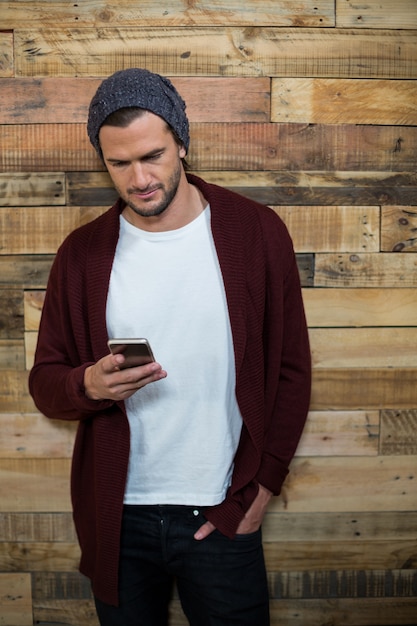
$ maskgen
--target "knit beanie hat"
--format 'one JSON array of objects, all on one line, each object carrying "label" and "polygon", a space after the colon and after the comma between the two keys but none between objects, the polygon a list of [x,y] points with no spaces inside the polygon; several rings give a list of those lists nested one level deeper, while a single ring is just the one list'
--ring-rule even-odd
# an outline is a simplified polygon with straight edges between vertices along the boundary
[{"label": "knit beanie hat", "polygon": [[187,151],[189,146],[189,123],[185,112],[186,104],[169,79],[144,69],[132,68],[118,71],[103,81],[98,88],[90,104],[87,126],[88,137],[101,158],[102,155],[99,142],[99,130],[108,116],[118,110],[127,107],[139,107],[147,110],[163,118],[175,132]]}]

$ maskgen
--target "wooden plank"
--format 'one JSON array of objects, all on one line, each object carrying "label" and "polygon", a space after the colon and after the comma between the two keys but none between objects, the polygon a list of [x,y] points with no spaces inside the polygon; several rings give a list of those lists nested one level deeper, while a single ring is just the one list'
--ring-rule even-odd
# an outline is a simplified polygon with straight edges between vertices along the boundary
[{"label": "wooden plank", "polygon": [[26,571],[76,571],[78,567],[80,556],[80,550],[77,543],[73,543],[69,544],[48,542],[44,543],[17,543],[0,542],[0,568],[4,571],[13,571],[17,570]]},{"label": "wooden plank", "polygon": [[[3,79],[0,94],[0,124],[45,123],[86,123],[88,114],[89,103],[102,79],[94,78],[67,78],[48,77],[40,79],[22,78]],[[187,116],[191,122],[268,122],[270,118],[270,78],[172,77],[172,81],[187,102]]]},{"label": "wooden plank", "polygon": [[417,455],[417,409],[405,411],[387,410],[381,411],[381,426],[380,453],[384,455]]},{"label": "wooden plank", "polygon": [[381,251],[408,252],[417,252],[417,207],[410,206],[401,208],[393,206],[382,207],[381,214]]},{"label": "wooden plank", "polygon": [[[415,531],[417,519],[417,511],[378,511],[377,515],[372,511],[338,512],[292,513],[284,511],[273,512],[272,508],[276,505],[274,497],[265,516],[262,530],[264,543],[277,542],[311,542],[315,543],[356,542],[359,554],[364,552],[360,545],[362,541],[369,544],[373,541],[386,544],[394,540],[412,542],[415,538]],[[294,569],[293,565],[289,569]]]},{"label": "wooden plank", "polygon": [[417,286],[417,256],[399,253],[361,254],[320,254],[315,254],[315,274],[314,285],[318,287],[347,287],[354,288],[363,287],[367,288],[371,287],[392,288],[398,287],[411,288]]},{"label": "wooden plank", "polygon": [[408,409],[417,407],[417,387],[415,383],[417,374],[416,368],[388,368],[317,368],[313,370],[313,386],[310,410],[361,410],[384,409]]},{"label": "wooden plank", "polygon": [[374,456],[378,455],[379,433],[379,411],[330,411],[326,412],[310,411],[299,445],[296,452],[296,457],[313,456]]},{"label": "wooden plank", "polygon": [[0,289],[11,288],[20,288],[24,289],[45,288],[48,278],[50,269],[54,256],[52,255],[30,255],[25,254],[21,255],[10,255],[0,256]]},{"label": "wooden plank", "polygon": [[383,367],[387,366],[395,368],[417,367],[417,327],[411,328],[352,328],[310,329],[310,335],[313,367],[317,368],[346,367]]},{"label": "wooden plank", "polygon": [[[369,171],[407,171],[414,172],[417,159],[417,127],[402,127],[400,134],[398,127],[388,126],[320,125],[251,123],[232,124],[224,123],[196,123],[191,125],[191,148],[189,158],[190,165],[197,170],[259,170],[274,171],[278,170]],[[104,170],[104,166],[90,144],[83,124],[49,124],[29,125],[0,125],[0,144],[2,148],[0,155],[0,167],[3,172],[32,171],[97,171]],[[239,144],[239,150],[234,149]]]},{"label": "wooden plank", "polygon": [[285,482],[281,495],[273,500],[270,511],[302,512],[397,511],[407,511],[415,509],[417,490],[417,482],[415,478],[415,458],[411,455],[377,457],[365,456],[347,458],[343,457],[303,457],[295,459],[291,465],[291,470]]},{"label": "wooden plank", "polygon": [[40,319],[45,296],[45,291],[35,290],[26,290],[24,293],[24,327],[26,331],[37,331],[39,327]]},{"label": "wooden plank", "polygon": [[337,29],[283,28],[196,27],[187,26],[168,28],[104,28],[14,29],[16,77],[39,76],[106,76],[113,72],[133,65],[146,67],[150,70],[166,75],[179,76],[195,75],[218,76],[266,76],[411,79],[415,78],[415,65],[417,58],[415,31]]},{"label": "wooden plank", "polygon": [[31,582],[30,574],[20,572],[18,573],[0,573],[0,624],[6,626],[32,626],[33,622],[32,609]]},{"label": "wooden plank", "polygon": [[349,598],[345,599],[329,598],[325,599],[278,600],[271,601],[271,626],[276,626],[283,624],[290,626],[321,626],[325,624],[339,626],[414,626],[417,609],[417,598],[396,599],[388,598]]},{"label": "wooden plank", "polygon": [[0,459],[0,511],[5,512],[71,512],[69,479],[70,473],[70,459]]},{"label": "wooden plank", "polygon": [[28,390],[28,371],[10,369],[12,370],[2,370],[0,378],[0,413],[32,413],[37,411]]},{"label": "wooden plank", "polygon": [[329,541],[325,542],[282,542],[267,543],[264,547],[266,564],[268,571],[286,571],[292,569],[309,571],[336,570],[350,569],[355,570],[367,570],[415,569],[416,557],[416,547],[414,541],[398,541],[393,538],[387,542],[372,541],[358,543],[354,541],[346,542]]},{"label": "wooden plank", "polygon": [[300,598],[342,598],[349,597],[353,598],[404,597],[413,597],[415,584],[417,583],[417,570],[370,570],[366,569],[354,570],[347,570],[340,569],[336,570],[312,571],[314,572],[303,571],[275,572],[269,573],[270,585],[270,596],[277,599]]},{"label": "wooden plank", "polygon": [[32,596],[35,601],[56,599],[60,600],[87,599],[92,599],[92,595],[91,584],[89,580],[78,572],[42,572],[32,572]]},{"label": "wooden plank", "polygon": [[[38,206],[44,204],[53,206],[65,204],[65,176],[61,173],[40,173],[34,174],[17,172],[12,175],[0,173],[0,206]],[[0,102],[3,89],[3,83],[0,92]]]},{"label": "wooden plank", "polygon": [[201,1],[190,3],[183,0],[171,0],[167,7],[163,6],[156,0],[138,3],[131,0],[118,0],[116,7],[103,0],[85,0],[81,3],[64,3],[51,0],[37,0],[35,12],[30,1],[7,1],[2,9],[2,24],[4,28],[15,28],[24,23],[30,11],[32,26],[57,27],[72,26],[76,23],[79,27],[92,26],[99,27],[120,26],[135,26],[139,23],[145,26],[162,26],[171,28],[180,24],[185,26],[228,25],[255,26],[267,25],[304,27],[309,26],[335,26],[334,0],[319,0],[313,3],[302,2],[294,6],[293,0],[276,0],[259,4],[256,0],[246,0],[243,6],[240,0],[226,0],[210,4]]},{"label": "wooden plank", "polygon": [[38,333],[33,331],[26,331],[24,335],[24,340],[25,362],[25,369],[29,370],[33,367],[34,363],[35,350],[37,345]]},{"label": "wooden plank", "polygon": [[14,369],[21,370],[25,368],[26,364],[24,343],[20,340],[0,340],[0,370],[9,369]]},{"label": "wooden plank", "polygon": [[8,208],[3,206],[0,210],[0,247],[1,253],[6,255],[21,254],[44,254],[55,253],[65,237],[80,224],[80,210],[76,207],[18,207]]},{"label": "wooden plank", "polygon": [[417,124],[417,81],[385,80],[337,79],[305,78],[274,78],[272,82],[271,107],[271,122],[296,122],[332,124],[363,124],[412,125]]},{"label": "wooden plank", "polygon": [[352,0],[336,0],[336,23],[337,27],[371,28],[410,29],[417,29],[417,10],[415,0],[396,0],[395,5],[389,0],[369,0],[365,3],[358,3]]},{"label": "wooden plank", "polygon": [[23,335],[23,328],[24,324],[23,315],[24,311],[23,306],[22,291],[15,289],[9,289],[5,288],[0,290],[0,339],[22,339]]},{"label": "wooden plank", "polygon": [[14,513],[6,512],[0,514],[0,525],[2,529],[2,541],[13,542],[60,542],[73,543],[77,541],[76,535],[72,519],[72,513],[69,512],[65,513],[54,512],[46,513]]},{"label": "wooden plank", "polygon": [[0,458],[71,458],[76,430],[78,422],[67,422],[59,420],[50,420],[37,413],[28,414],[12,413],[2,413],[0,417]]},{"label": "wooden plank", "polygon": [[[410,205],[417,204],[417,174],[411,171],[407,173],[377,172],[351,172],[265,171],[225,171],[221,172],[204,170],[194,172],[209,182],[226,187],[262,203],[270,205],[356,205],[360,206],[385,205]],[[67,177],[68,204],[81,206],[92,205],[111,206],[117,197],[110,178],[107,172],[68,172]]]},{"label": "wooden plank", "polygon": [[14,69],[13,64],[14,60],[13,47],[13,32],[0,32],[0,78],[7,78],[13,76]]},{"label": "wooden plank", "polygon": [[303,288],[303,298],[309,327],[359,327],[363,326],[372,327],[388,326],[392,327],[411,326],[417,326],[417,292],[415,288],[353,288],[349,289],[337,288],[330,289],[322,288],[309,289]]},{"label": "wooden plank", "polygon": [[380,211],[379,207],[307,206],[279,206],[273,208],[285,223],[292,237],[296,252],[378,252],[380,248],[379,238],[380,220]]}]

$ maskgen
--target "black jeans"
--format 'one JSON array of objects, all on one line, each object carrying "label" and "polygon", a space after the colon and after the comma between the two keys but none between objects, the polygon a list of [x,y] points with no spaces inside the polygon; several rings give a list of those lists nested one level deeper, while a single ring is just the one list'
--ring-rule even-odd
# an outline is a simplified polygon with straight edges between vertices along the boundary
[{"label": "black jeans", "polygon": [[119,574],[119,606],[115,607],[96,600],[96,608],[101,626],[168,626],[168,610],[173,584],[175,579],[182,607],[191,626],[269,626],[269,603],[267,582],[260,530],[247,535],[239,535],[232,541],[216,530],[204,540],[198,541],[193,538],[195,531],[206,521],[198,507],[178,506],[130,506],[125,505],[121,539],[121,552]]}]

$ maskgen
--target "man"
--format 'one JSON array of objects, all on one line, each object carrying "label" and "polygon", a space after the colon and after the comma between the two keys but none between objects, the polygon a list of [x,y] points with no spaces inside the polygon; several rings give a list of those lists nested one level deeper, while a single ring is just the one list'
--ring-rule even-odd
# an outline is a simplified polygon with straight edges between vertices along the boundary
[{"label": "man", "polygon": [[[100,623],[105,626],[166,626],[172,583],[175,578],[184,612],[192,626],[266,626],[269,622],[267,586],[260,527],[271,494],[279,494],[302,431],[308,409],[310,390],[310,354],[298,273],[290,237],[278,216],[269,208],[185,173],[184,161],[189,147],[189,127],[183,100],[169,80],[140,68],[117,72],[101,84],[89,107],[88,131],[91,142],[104,161],[120,197],[107,213],[70,234],[57,253],[48,284],[34,365],[30,375],[30,390],[38,409],[51,418],[79,420],[72,467],[72,498],[75,523],[82,551],[80,570],[91,579]],[[124,356],[108,354],[107,338],[147,337],[158,362],[123,369]]]}]

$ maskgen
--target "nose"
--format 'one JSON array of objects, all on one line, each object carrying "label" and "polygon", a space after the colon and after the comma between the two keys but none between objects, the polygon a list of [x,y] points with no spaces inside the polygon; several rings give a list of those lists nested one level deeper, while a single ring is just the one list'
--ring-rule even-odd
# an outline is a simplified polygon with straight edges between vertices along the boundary
[{"label": "nose", "polygon": [[139,189],[146,189],[148,186],[150,181],[149,176],[146,171],[146,167],[141,163],[134,163],[132,166],[131,181],[132,187]]}]

